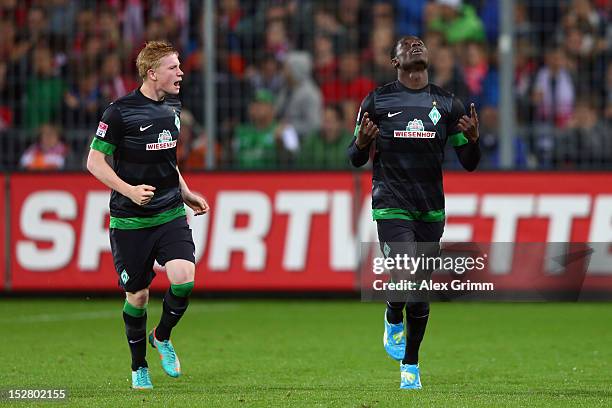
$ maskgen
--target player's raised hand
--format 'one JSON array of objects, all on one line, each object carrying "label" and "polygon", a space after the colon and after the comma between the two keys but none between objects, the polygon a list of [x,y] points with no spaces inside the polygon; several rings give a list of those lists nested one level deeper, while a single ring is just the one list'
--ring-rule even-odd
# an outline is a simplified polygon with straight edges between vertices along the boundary
[{"label": "player's raised hand", "polygon": [[362,150],[363,149],[370,145],[370,143],[379,135],[379,130],[377,126],[369,117],[368,112],[365,112],[363,116],[357,137],[356,142],[358,148]]},{"label": "player's raised hand", "polygon": [[131,186],[128,196],[134,203],[140,206],[146,205],[150,202],[154,195],[155,187],[144,184],[140,184],[142,185]]},{"label": "player's raised hand", "polygon": [[183,202],[193,210],[195,216],[206,214],[210,210],[209,206],[206,201],[203,197],[197,194],[191,192],[183,193]]},{"label": "player's raised hand", "polygon": [[474,143],[478,141],[479,137],[478,124],[478,116],[475,107],[474,102],[470,106],[470,117],[464,115],[458,120],[459,125],[459,129],[463,132],[470,142]]}]

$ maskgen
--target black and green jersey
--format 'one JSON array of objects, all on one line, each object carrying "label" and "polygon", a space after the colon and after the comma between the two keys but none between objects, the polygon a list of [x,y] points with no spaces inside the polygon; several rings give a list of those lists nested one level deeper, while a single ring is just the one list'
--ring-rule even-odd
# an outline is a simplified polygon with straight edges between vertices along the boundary
[{"label": "black and green jersey", "polygon": [[108,105],[103,115],[90,148],[113,156],[114,170],[121,179],[132,185],[146,184],[156,187],[153,198],[147,205],[139,206],[116,191],[112,191],[110,202],[111,228],[126,229],[144,228],[159,225],[185,215],[180,189],[178,173],[176,169],[176,147],[180,129],[180,119],[181,105],[178,98],[168,96],[160,101],[150,100],[138,89]]},{"label": "black and green jersey", "polygon": [[[442,171],[445,144],[449,141],[455,147],[466,145],[468,141],[459,128],[458,121],[465,113],[465,108],[461,101],[439,87],[432,84],[418,90],[409,89],[400,82],[396,81],[375,89],[363,100],[357,119],[358,127],[361,122],[364,113],[368,112],[369,118],[379,127],[379,134],[375,142],[373,165],[372,207],[374,220],[383,219],[404,219],[430,222],[445,221]],[[368,161],[370,148],[358,149],[354,137],[348,152],[354,166],[361,166]],[[359,128],[355,132],[356,137]]]}]

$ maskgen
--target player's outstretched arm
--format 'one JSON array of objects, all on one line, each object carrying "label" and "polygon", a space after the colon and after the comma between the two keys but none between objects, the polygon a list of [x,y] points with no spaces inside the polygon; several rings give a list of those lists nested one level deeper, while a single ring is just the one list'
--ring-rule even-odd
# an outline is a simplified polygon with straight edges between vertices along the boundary
[{"label": "player's outstretched arm", "polygon": [[205,199],[201,196],[195,193],[191,192],[186,182],[182,176],[177,165],[176,169],[179,177],[179,182],[181,190],[181,195],[184,203],[191,208],[194,212],[195,216],[206,214],[210,209],[208,204]]},{"label": "player's outstretched arm", "polygon": [[132,186],[121,179],[109,165],[106,161],[106,155],[98,150],[90,149],[87,161],[87,167],[88,171],[109,188],[116,191],[125,196],[138,205],[145,205],[150,202],[154,194],[155,187],[147,185],[142,185]]},{"label": "player's outstretched arm", "polygon": [[356,136],[351,143],[348,149],[348,154],[353,166],[360,167],[366,164],[369,158],[369,152],[371,144],[379,134],[379,130],[377,126],[369,117],[368,112],[365,112],[362,119],[361,123],[358,128]]}]

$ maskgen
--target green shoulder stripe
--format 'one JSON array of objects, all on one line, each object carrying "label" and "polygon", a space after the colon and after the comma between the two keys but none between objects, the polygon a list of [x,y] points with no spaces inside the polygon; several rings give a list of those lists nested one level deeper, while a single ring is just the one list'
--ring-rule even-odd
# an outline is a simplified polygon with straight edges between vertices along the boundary
[{"label": "green shoulder stripe", "polygon": [[459,133],[451,135],[449,137],[451,144],[455,147],[461,146],[468,143],[468,140],[463,133],[464,132],[459,132]]},{"label": "green shoulder stripe", "polygon": [[95,150],[99,151],[107,155],[112,155],[116,148],[116,146],[114,145],[94,137],[90,147]]},{"label": "green shoulder stripe", "polygon": [[183,205],[180,206],[163,212],[150,217],[128,217],[124,218],[116,217],[110,217],[110,228],[126,230],[146,228],[157,226],[166,223],[187,214]]}]

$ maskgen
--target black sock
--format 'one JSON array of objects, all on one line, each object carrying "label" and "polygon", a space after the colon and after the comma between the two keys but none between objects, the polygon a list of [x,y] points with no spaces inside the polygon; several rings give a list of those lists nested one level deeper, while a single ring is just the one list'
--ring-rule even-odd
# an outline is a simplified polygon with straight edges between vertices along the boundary
[{"label": "black sock", "polygon": [[174,328],[184,313],[188,306],[188,297],[184,297],[178,296],[173,293],[171,288],[169,288],[164,297],[163,302],[163,309],[159,324],[158,325],[155,330],[155,338],[160,341],[169,340],[171,333],[173,326]]},{"label": "black sock", "polygon": [[123,316],[128,344],[130,348],[132,360],[132,370],[135,371],[139,368],[148,366],[145,358],[146,356],[146,321],[147,317],[146,312],[141,316],[137,317],[127,314],[124,310]]},{"label": "black sock", "polygon": [[403,311],[405,304],[404,302],[387,302],[387,306],[386,313],[387,322],[391,324],[397,324],[402,323],[404,318]]},{"label": "black sock", "polygon": [[429,306],[428,302],[418,302],[414,303],[408,303],[406,307],[407,315],[407,334],[405,355],[402,364],[409,364],[413,365],[418,364],[419,355],[418,355],[420,346],[424,336],[428,320],[429,312]]}]

